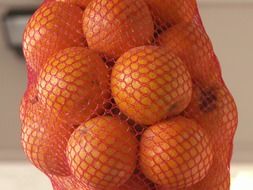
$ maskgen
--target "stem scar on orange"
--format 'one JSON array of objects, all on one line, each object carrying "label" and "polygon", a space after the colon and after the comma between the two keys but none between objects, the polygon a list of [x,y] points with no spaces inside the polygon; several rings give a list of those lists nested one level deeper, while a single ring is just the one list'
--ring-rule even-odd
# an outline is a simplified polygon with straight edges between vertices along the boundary
[{"label": "stem scar on orange", "polygon": [[149,11],[148,7],[143,0],[94,0],[89,4],[85,10],[83,18],[83,30],[89,46],[91,48],[110,57],[117,58],[122,54],[128,50],[134,47],[144,45],[150,42],[152,39],[154,31],[154,26],[151,15]]},{"label": "stem scar on orange", "polygon": [[205,132],[195,121],[179,116],[170,120],[159,123],[148,128],[143,134],[140,145],[140,164],[141,170],[145,175],[148,178],[153,182],[159,185],[164,185],[172,189],[183,189],[199,182],[206,176],[213,162],[213,150],[209,138]]},{"label": "stem scar on orange", "polygon": [[28,65],[37,73],[46,62],[49,57],[56,53],[60,50],[70,47],[75,46],[81,46],[85,44],[85,40],[83,36],[82,27],[82,15],[83,11],[79,7],[60,2],[49,2],[42,5],[35,13],[29,21],[27,25],[24,33],[23,42],[23,49],[26,60]]},{"label": "stem scar on orange", "polygon": [[180,58],[162,48],[154,46],[141,46],[143,47],[134,48],[123,54],[117,61],[113,68],[111,78],[111,84],[112,94],[118,106],[122,112],[135,121],[140,124],[149,125],[153,124],[167,117],[179,114],[187,107],[191,99],[192,89],[192,83],[190,75],[186,67]]},{"label": "stem scar on orange", "polygon": [[38,98],[48,109],[52,110],[60,117],[67,120],[71,123],[77,125],[85,121],[90,118],[92,114],[94,114],[103,107],[103,104],[106,100],[108,92],[109,80],[109,73],[104,62],[102,60],[96,53],[86,48],[78,47],[71,47],[63,50],[52,56],[44,66],[38,78]]}]

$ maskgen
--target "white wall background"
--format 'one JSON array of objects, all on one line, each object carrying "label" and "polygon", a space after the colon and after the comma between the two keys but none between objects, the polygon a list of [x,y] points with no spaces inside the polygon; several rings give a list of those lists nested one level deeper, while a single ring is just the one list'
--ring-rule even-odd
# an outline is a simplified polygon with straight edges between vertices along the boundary
[{"label": "white wall background", "polygon": [[[239,128],[236,137],[234,161],[253,161],[253,153],[252,149],[253,143],[253,128],[251,120],[253,113],[253,91],[251,82],[253,81],[253,52],[253,26],[252,22],[253,18],[253,0],[200,0],[200,10],[206,29],[212,40],[215,48],[216,53],[221,63],[224,77],[237,102],[240,115],[240,119]],[[5,37],[3,34],[3,24],[0,19],[0,110],[0,159],[23,159],[23,155],[19,145],[20,137],[19,133],[20,127],[18,116],[18,109],[21,97],[24,91],[26,85],[26,81],[24,61],[9,50],[5,42]],[[39,0],[0,0],[0,17],[10,7],[18,7],[38,4]]]}]

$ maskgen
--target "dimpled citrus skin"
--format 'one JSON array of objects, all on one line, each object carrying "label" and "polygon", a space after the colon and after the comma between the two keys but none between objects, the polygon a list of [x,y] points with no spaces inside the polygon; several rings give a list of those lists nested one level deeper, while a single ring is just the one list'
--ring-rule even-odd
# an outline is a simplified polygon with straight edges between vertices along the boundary
[{"label": "dimpled citrus skin", "polygon": [[74,130],[72,127],[63,122],[59,120],[50,113],[45,111],[39,102],[32,102],[28,101],[26,104],[22,104],[22,106],[25,106],[23,114],[23,119],[21,120],[22,126],[22,138],[21,142],[25,153],[29,159],[33,164],[47,175],[51,174],[54,175],[65,176],[70,175],[70,169],[69,169],[65,153],[68,140],[71,134]]},{"label": "dimpled citrus skin", "polygon": [[182,61],[174,55],[161,48],[153,46],[144,46],[132,49],[121,56],[117,61],[112,71],[111,82],[112,95],[121,111],[138,123],[148,125],[154,124],[167,117],[181,113],[188,105],[191,99],[192,88],[192,84],[190,75]]},{"label": "dimpled citrus skin", "polygon": [[64,49],[50,58],[48,62],[44,65],[43,69],[38,78],[38,99],[49,109],[54,111],[60,117],[65,119],[74,124],[79,124],[87,120],[97,110],[101,108],[103,103],[105,100],[105,94],[107,93],[109,84],[109,74],[104,62],[102,60],[96,53],[88,49],[80,47],[74,47],[72,48]]},{"label": "dimpled citrus skin", "polygon": [[81,125],[72,135],[68,143],[67,152],[68,161],[72,172],[74,176],[91,186],[98,189],[108,190],[119,186],[125,183],[131,176],[136,166],[137,158],[137,148],[138,142],[134,135],[131,133],[128,125],[123,123],[119,119],[111,117],[101,116],[90,120],[84,124]]},{"label": "dimpled citrus skin", "polygon": [[153,182],[159,185],[165,185],[171,189],[183,189],[197,183],[207,175],[208,171],[212,164],[213,156],[212,147],[208,137],[200,126],[194,121],[180,116],[170,120],[159,123],[148,128],[144,133],[141,139],[140,148],[140,164],[141,170],[145,175],[148,178]]},{"label": "dimpled citrus skin", "polygon": [[27,25],[24,33],[23,42],[23,49],[26,60],[29,67],[38,73],[41,68],[45,63],[49,57],[56,53],[60,50],[70,47],[75,46],[81,46],[85,44],[82,29],[82,11],[79,7],[60,2],[48,2],[50,3],[45,3],[37,10],[29,21]]},{"label": "dimpled citrus skin", "polygon": [[157,40],[157,44],[168,49],[181,58],[185,62],[192,77],[194,79],[202,80],[211,84],[217,82],[215,81],[220,81],[221,77],[221,73],[219,65],[215,61],[212,44],[209,38],[205,32],[197,23],[193,22],[187,23],[181,23],[171,27],[160,35]]},{"label": "dimpled citrus skin", "polygon": [[149,6],[151,11],[155,18],[155,20],[162,24],[166,23],[175,24],[182,22],[188,22],[192,20],[194,15],[196,14],[196,0],[145,0],[146,2]]},{"label": "dimpled citrus skin", "polygon": [[76,5],[82,8],[84,8],[93,0],[56,0],[59,1],[64,2]]},{"label": "dimpled citrus skin", "polygon": [[128,50],[134,47],[144,45],[148,43],[152,39],[154,30],[154,26],[151,15],[147,6],[143,0],[93,0],[87,7],[84,14],[83,19],[83,28],[88,44],[90,48],[102,53],[106,54],[107,56],[116,58]]}]

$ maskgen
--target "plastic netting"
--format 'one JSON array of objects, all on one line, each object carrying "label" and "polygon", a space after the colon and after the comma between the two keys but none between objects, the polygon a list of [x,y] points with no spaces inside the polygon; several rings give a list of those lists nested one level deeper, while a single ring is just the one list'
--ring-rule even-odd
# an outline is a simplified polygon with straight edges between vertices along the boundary
[{"label": "plastic netting", "polygon": [[236,105],[233,98],[222,79],[221,69],[210,40],[204,29],[195,0],[48,0],[43,2],[28,22],[24,34],[23,49],[27,64],[28,86],[21,103],[20,114],[22,125],[22,146],[29,160],[39,169],[49,177],[55,190],[204,190],[230,190],[230,164],[233,147],[233,140],[238,120]]}]

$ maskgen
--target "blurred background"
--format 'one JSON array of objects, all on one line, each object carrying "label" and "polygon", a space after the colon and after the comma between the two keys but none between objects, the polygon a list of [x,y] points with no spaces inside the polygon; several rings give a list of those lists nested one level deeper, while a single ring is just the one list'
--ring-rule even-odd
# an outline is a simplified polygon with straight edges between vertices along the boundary
[{"label": "blurred background", "polygon": [[[253,18],[253,0],[199,0],[199,6],[201,15],[208,34],[212,40],[215,51],[220,61],[223,73],[223,77],[237,102],[239,113],[239,127],[236,135],[232,167],[232,190],[253,190],[253,128],[251,125],[253,102],[253,92],[252,85],[253,77],[252,73],[253,69],[253,55],[252,51],[253,47],[253,26],[252,22]],[[20,145],[20,125],[18,116],[20,100],[26,87],[26,76],[25,63],[20,50],[23,30],[25,24],[32,13],[41,2],[41,0],[0,0],[0,103],[0,189],[7,190],[12,190],[21,189],[28,190],[33,189],[44,190],[51,189],[49,182],[46,178],[31,166],[26,161]]]}]

